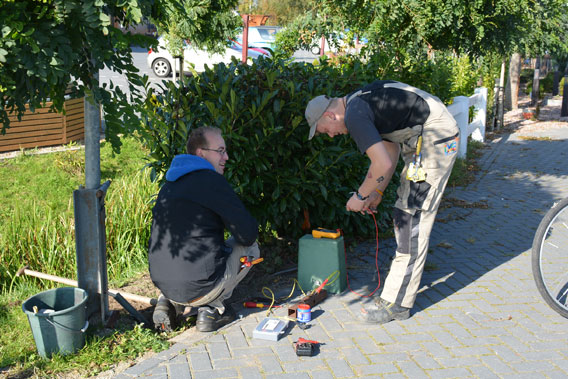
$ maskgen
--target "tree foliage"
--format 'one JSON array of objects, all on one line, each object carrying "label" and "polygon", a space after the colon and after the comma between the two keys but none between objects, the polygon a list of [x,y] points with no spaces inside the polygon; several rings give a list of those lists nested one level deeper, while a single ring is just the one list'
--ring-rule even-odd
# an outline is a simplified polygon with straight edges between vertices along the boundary
[{"label": "tree foliage", "polygon": [[238,28],[242,25],[241,18],[234,11],[238,4],[238,0],[219,0],[215,1],[193,0],[178,0],[174,2],[166,2],[162,9],[163,17],[154,20],[159,34],[164,35],[168,42],[168,49],[173,56],[183,56],[183,46],[184,40],[188,41],[195,47],[213,52],[222,52],[229,39],[234,37]]},{"label": "tree foliage", "polygon": [[347,28],[368,38],[370,50],[388,49],[413,58],[431,50],[448,50],[472,56],[481,56],[491,52],[506,55],[513,51],[534,52],[544,52],[566,44],[566,17],[568,4],[561,0],[409,0],[394,1],[384,0],[373,1],[367,0],[313,0],[309,11],[299,17],[286,32],[290,34],[290,38],[281,37],[289,42],[297,41],[296,46],[307,48],[315,43],[312,38],[318,39],[322,35],[328,37]]},{"label": "tree foliage", "polygon": [[[161,32],[179,35],[183,38],[191,39],[197,46],[204,46],[212,50],[218,47],[230,28],[234,29],[239,19],[236,15],[227,16],[236,4],[233,0],[218,1],[188,0],[10,0],[0,2],[0,31],[2,35],[0,42],[0,119],[2,123],[2,133],[9,125],[9,114],[22,115],[27,104],[32,111],[51,100],[54,110],[62,111],[65,92],[72,89],[76,96],[92,95],[96,102],[102,104],[107,128],[106,137],[119,147],[118,134],[127,133],[139,125],[139,119],[132,105],[138,93],[138,86],[142,84],[132,61],[132,45],[146,47],[156,42],[152,39],[124,32],[111,24],[111,17],[125,27],[138,23],[145,17],[160,27]],[[106,67],[127,76],[130,89],[128,95],[116,86],[100,87],[97,72]]]}]

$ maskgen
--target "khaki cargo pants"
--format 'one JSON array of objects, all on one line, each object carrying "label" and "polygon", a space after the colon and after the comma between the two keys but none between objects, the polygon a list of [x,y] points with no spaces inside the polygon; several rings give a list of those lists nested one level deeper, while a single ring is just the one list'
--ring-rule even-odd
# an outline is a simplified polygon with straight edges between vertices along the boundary
[{"label": "khaki cargo pants", "polygon": [[[393,214],[397,250],[381,296],[386,301],[409,308],[413,306],[420,283],[428,250],[430,235],[439,205],[457,155],[459,143],[459,129],[454,118],[438,98],[418,89],[402,83],[392,83],[384,86],[398,88],[416,93],[426,101],[430,109],[430,114],[425,124],[383,135],[383,139],[401,144],[401,151],[405,166],[401,174],[401,181]],[[406,179],[406,173],[409,165],[414,159],[418,138],[421,132],[423,137],[422,148],[422,165],[426,173],[426,180],[422,182],[412,182]]]}]

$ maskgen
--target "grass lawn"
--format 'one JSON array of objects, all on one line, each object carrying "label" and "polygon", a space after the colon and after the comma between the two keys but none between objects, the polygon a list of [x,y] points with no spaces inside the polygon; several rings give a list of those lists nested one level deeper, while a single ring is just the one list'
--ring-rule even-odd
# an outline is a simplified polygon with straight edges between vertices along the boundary
[{"label": "grass lawn", "polygon": [[[14,277],[17,270],[27,263],[34,270],[76,280],[73,202],[73,191],[84,183],[84,148],[45,154],[34,154],[27,152],[14,158],[0,160],[0,194],[4,199],[0,214],[3,220],[11,220],[0,225],[0,316],[0,374],[12,377],[47,377],[65,373],[77,376],[92,375],[108,369],[118,362],[133,359],[149,350],[160,351],[170,346],[166,336],[130,323],[119,324],[113,329],[89,328],[86,336],[87,344],[78,354],[67,356],[55,356],[47,361],[38,355],[27,317],[22,310],[23,300],[59,284],[30,277]],[[151,202],[158,189],[157,185],[149,180],[148,174],[144,169],[146,152],[136,140],[126,138],[120,154],[114,155],[108,143],[101,143],[101,181],[112,180],[105,200],[106,212],[108,271],[109,287],[119,287],[147,270],[146,250],[149,233]]]}]

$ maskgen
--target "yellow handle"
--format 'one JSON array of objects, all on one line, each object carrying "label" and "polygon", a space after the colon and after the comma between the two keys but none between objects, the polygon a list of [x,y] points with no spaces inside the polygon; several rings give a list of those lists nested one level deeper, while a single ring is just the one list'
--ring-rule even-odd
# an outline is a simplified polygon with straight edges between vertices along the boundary
[{"label": "yellow handle", "polygon": [[422,135],[420,135],[418,139],[416,151],[416,156],[419,156],[421,152],[422,142]]}]

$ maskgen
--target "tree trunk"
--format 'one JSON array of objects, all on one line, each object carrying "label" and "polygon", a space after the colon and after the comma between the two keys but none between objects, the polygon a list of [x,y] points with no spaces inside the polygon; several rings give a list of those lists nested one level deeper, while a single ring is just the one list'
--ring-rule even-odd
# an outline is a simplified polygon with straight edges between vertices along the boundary
[{"label": "tree trunk", "polygon": [[537,57],[534,72],[532,89],[531,96],[531,105],[534,106],[538,103],[540,95],[539,87],[540,87],[539,79],[540,77],[540,57]]},{"label": "tree trunk", "polygon": [[519,53],[513,53],[510,59],[509,68],[509,73],[505,91],[505,106],[507,110],[513,110],[518,109],[518,95],[520,78],[521,64],[521,57]]}]

